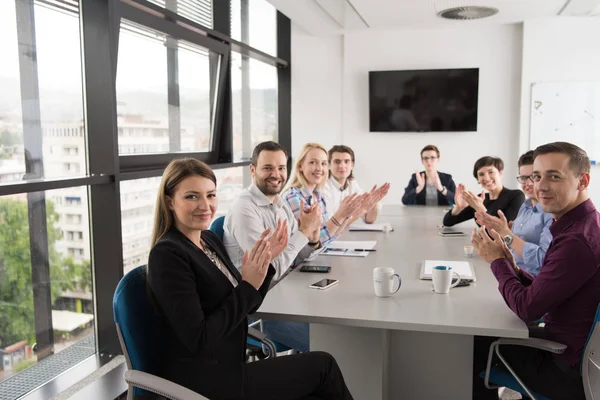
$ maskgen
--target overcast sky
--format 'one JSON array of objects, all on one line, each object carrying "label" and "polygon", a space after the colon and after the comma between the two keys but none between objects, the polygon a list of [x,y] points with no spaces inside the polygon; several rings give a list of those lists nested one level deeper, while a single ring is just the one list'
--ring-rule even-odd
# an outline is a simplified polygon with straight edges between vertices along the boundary
[{"label": "overcast sky", "polygon": [[[41,88],[66,90],[74,92],[81,91],[81,67],[79,25],[79,19],[41,6],[35,6],[35,12],[39,83]],[[148,90],[166,92],[167,77],[166,48],[160,42],[146,39],[126,31],[120,35],[117,86],[120,91]],[[15,5],[14,0],[0,0],[0,52],[2,59],[0,66],[0,77],[18,78],[18,56]],[[268,53],[275,54],[276,44],[276,10],[265,0],[250,0],[250,44]],[[205,57],[189,51],[180,51],[179,69],[181,88],[208,90],[208,64]],[[277,83],[275,68],[251,59],[251,68],[250,88],[275,88]],[[234,38],[239,39],[240,25],[239,0],[232,0],[232,30]],[[234,90],[240,87],[240,80],[234,72],[232,83]],[[234,63],[234,68],[239,66],[239,61]]]}]

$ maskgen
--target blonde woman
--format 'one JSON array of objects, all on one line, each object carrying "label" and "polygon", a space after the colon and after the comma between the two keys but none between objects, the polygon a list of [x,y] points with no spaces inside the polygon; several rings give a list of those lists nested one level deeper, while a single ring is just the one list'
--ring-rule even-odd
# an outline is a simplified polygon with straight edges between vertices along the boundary
[{"label": "blonde woman", "polygon": [[297,159],[289,180],[283,191],[282,196],[290,206],[296,218],[300,218],[300,209],[318,204],[321,209],[322,221],[319,237],[322,246],[339,236],[347,225],[357,218],[361,216],[373,206],[374,199],[371,193],[359,194],[354,193],[343,200],[335,213],[330,214],[327,209],[327,204],[322,194],[322,190],[328,178],[328,153],[322,145],[315,143],[308,143],[303,146]]},{"label": "blonde woman", "polygon": [[261,305],[275,271],[270,262],[284,250],[288,241],[287,223],[280,223],[269,237],[270,228],[264,231],[251,250],[244,253],[241,263],[241,274],[233,265],[220,238],[208,229],[217,208],[216,178],[211,168],[199,160],[188,158],[171,161],[165,170],[158,192],[152,245],[148,265],[148,291],[165,322],[166,336],[161,373],[164,377],[212,399],[333,399],[352,400],[336,361],[331,355],[323,352],[313,352],[274,358],[247,364],[244,360],[248,314],[252,313]]}]

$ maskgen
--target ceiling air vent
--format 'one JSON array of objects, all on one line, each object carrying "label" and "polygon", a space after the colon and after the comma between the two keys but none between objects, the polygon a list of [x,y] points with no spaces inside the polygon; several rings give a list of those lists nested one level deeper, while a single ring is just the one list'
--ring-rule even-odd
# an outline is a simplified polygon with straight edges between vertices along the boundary
[{"label": "ceiling air vent", "polygon": [[457,7],[444,10],[440,11],[437,15],[443,18],[455,20],[468,20],[479,19],[492,16],[498,13],[498,9],[489,7],[475,6],[465,6],[461,7]]}]

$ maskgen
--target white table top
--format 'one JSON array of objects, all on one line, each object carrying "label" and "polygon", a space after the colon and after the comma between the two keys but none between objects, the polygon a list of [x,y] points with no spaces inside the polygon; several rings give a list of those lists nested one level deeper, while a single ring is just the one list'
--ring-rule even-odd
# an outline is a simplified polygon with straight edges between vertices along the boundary
[{"label": "white table top", "polygon": [[[376,251],[365,257],[346,257],[320,256],[318,260],[332,265],[331,273],[303,273],[295,270],[270,290],[257,314],[261,318],[387,329],[518,338],[528,338],[527,326],[506,305],[497,288],[497,283],[487,263],[476,255],[470,259],[464,258],[463,245],[470,243],[470,232],[475,222],[464,223],[455,227],[469,234],[462,237],[442,237],[437,234],[437,226],[441,224],[444,212],[442,208],[420,207],[404,207],[393,216],[381,215],[378,220],[392,222],[394,232],[346,232],[340,240],[377,240]],[[477,282],[468,287],[452,288],[449,294],[437,294],[432,291],[432,282],[419,279],[420,266],[424,259],[441,260],[469,260],[475,269]],[[379,298],[374,295],[372,272],[374,267],[391,267],[402,277],[402,286],[396,295],[388,298]],[[308,285],[324,278],[339,279],[338,284],[326,290],[309,289]]]}]

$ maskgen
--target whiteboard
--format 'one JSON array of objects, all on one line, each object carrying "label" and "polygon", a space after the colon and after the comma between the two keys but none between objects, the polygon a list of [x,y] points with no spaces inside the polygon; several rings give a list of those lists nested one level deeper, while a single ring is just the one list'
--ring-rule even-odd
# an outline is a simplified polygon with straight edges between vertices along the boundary
[{"label": "whiteboard", "polygon": [[549,142],[562,141],[573,143],[585,150],[594,165],[600,158],[600,81],[596,82],[545,82],[532,84],[530,132],[530,148],[534,149],[538,146]]}]

